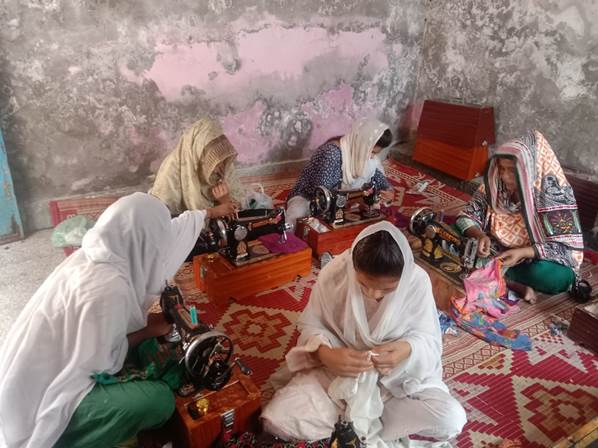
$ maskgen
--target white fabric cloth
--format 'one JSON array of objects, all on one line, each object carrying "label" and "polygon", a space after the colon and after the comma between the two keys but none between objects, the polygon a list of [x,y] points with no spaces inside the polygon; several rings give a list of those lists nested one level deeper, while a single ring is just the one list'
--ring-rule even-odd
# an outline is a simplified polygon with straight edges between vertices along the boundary
[{"label": "white fabric cloth", "polygon": [[94,385],[91,374],[101,372],[116,373],[121,369],[128,349],[127,335],[146,326],[147,311],[169,278],[173,276],[192,248],[203,226],[205,211],[186,212],[172,221],[166,206],[158,199],[143,193],[136,193],[120,199],[105,210],[94,227],[85,235],[81,248],[58,266],[32,297],[13,325],[4,343],[0,357],[0,438],[4,439],[0,445],[12,448],[36,448],[53,446],[65,429],[77,406]]},{"label": "white fabric cloth", "polygon": [[[383,429],[381,418],[385,407],[384,402],[390,398],[404,399],[434,387],[448,395],[448,389],[443,382],[441,361],[442,339],[429,277],[414,261],[408,242],[399,229],[384,221],[368,227],[359,234],[352,247],[328,264],[320,273],[309,302],[299,320],[300,335],[296,346],[287,354],[286,361],[289,372],[309,377],[302,384],[313,383],[311,388],[325,387],[327,399],[344,409],[344,417],[353,422],[358,434],[365,437],[371,446],[386,446],[381,437]],[[387,231],[392,235],[403,255],[404,267],[397,289],[384,297],[368,319],[361,289],[356,279],[350,252],[358,241],[378,231]],[[339,377],[331,379],[330,384],[323,383],[322,378],[330,375],[312,355],[322,343],[334,347],[347,347],[357,350],[370,350],[382,344],[399,340],[409,342],[412,355],[387,375],[381,377],[376,370],[365,372],[358,378]],[[289,416],[281,420],[271,411],[282,401],[287,401],[285,395],[290,391],[285,387],[276,394],[271,404],[265,408],[263,416],[282,433],[293,432],[295,423],[289,423]],[[293,406],[295,419],[301,420],[307,411]],[[300,436],[310,439],[314,438],[308,428]],[[313,394],[307,400],[319,400]],[[308,387],[304,392],[310,395]]]},{"label": "white fabric cloth", "polygon": [[343,177],[342,182],[343,188],[360,188],[364,183],[368,182],[375,173],[375,171],[380,161],[370,157],[375,145],[382,135],[390,127],[376,119],[371,118],[356,121],[353,125],[351,131],[340,139],[340,145],[342,157],[342,165]]},{"label": "white fabric cloth", "polygon": [[297,220],[306,217],[310,216],[310,201],[300,195],[292,197],[287,203],[286,216],[286,222],[290,224],[295,228]]}]

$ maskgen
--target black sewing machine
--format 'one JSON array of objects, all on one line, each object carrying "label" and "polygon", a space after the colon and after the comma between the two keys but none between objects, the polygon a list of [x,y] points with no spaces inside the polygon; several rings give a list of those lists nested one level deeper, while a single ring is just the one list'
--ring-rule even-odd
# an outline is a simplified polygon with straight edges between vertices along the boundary
[{"label": "black sewing machine", "polygon": [[[419,236],[422,240],[422,249],[421,256],[436,264],[440,264],[445,257],[451,260],[459,266],[467,271],[474,269],[477,257],[478,241],[474,238],[469,238],[463,237],[455,230],[437,218],[437,214],[431,208],[420,208],[412,216],[410,222],[409,229],[414,235]],[[456,272],[454,266],[452,271],[450,271],[451,267],[447,264],[445,268],[451,272]]]},{"label": "black sewing machine", "polygon": [[269,234],[276,233],[280,235],[280,241],[284,242],[287,238],[286,231],[290,229],[290,225],[286,221],[285,209],[281,208],[274,209],[251,209],[239,211],[236,219],[224,218],[210,220],[209,226],[202,231],[194,249],[194,254],[208,253],[219,251],[235,263],[244,261],[250,258],[248,247],[249,242],[254,240],[261,236]]},{"label": "black sewing machine", "polygon": [[366,445],[365,441],[361,440],[356,433],[352,422],[344,420],[341,415],[335,424],[333,432],[329,441],[329,448],[365,448]]},{"label": "black sewing machine", "polygon": [[167,321],[173,324],[173,330],[163,338],[166,342],[177,345],[177,351],[180,355],[179,362],[184,365],[187,382],[177,392],[182,396],[187,396],[201,389],[218,390],[225,386],[231,377],[233,365],[237,365],[243,374],[250,375],[251,371],[239,358],[233,356],[233,342],[227,335],[202,322],[185,307],[182,295],[176,286],[167,285],[160,297],[160,306]]},{"label": "black sewing machine", "polygon": [[318,186],[315,191],[314,199],[310,203],[310,212],[311,216],[317,217],[334,226],[339,226],[347,224],[353,224],[374,219],[380,217],[380,210],[374,207],[379,201],[379,192],[375,185],[366,182],[360,189],[347,190],[349,189],[336,189],[330,190],[323,186]]}]

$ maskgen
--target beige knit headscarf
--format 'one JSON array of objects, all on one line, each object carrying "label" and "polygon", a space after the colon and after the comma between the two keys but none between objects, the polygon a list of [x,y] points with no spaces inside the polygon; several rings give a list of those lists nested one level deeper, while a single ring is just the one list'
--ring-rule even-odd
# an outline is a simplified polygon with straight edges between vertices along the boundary
[{"label": "beige knit headscarf", "polygon": [[221,180],[227,183],[232,200],[241,202],[243,198],[243,191],[234,168],[234,163],[237,153],[218,123],[207,116],[198,121],[185,131],[175,149],[163,161],[158,171],[154,184],[149,193],[163,201],[168,207],[173,215],[179,214],[186,210],[201,210],[214,206],[214,198],[211,192],[212,188]]}]

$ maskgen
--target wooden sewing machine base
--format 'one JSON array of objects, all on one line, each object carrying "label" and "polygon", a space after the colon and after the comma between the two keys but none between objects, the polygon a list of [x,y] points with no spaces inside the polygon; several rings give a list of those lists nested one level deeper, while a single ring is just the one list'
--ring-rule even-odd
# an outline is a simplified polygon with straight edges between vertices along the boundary
[{"label": "wooden sewing machine base", "polygon": [[386,218],[383,214],[378,217],[354,224],[340,227],[335,227],[315,218],[308,218],[317,220],[323,231],[319,231],[311,226],[308,219],[297,221],[295,234],[309,245],[313,252],[314,257],[318,258],[325,253],[329,253],[332,255],[337,255],[350,248],[354,240],[363,229]]},{"label": "wooden sewing machine base", "polygon": [[431,280],[434,298],[438,309],[447,312],[450,307],[450,300],[452,296],[461,297],[465,295],[463,283],[462,281],[450,273],[443,271],[443,263],[438,266],[432,264],[426,260],[421,258],[421,252],[414,252],[414,261],[427,272]]},{"label": "wooden sewing machine base", "polygon": [[[261,395],[258,388],[249,377],[242,374],[235,367],[232,378],[227,385],[218,391],[211,391],[205,390],[193,396],[183,398],[176,396],[176,408],[173,420],[175,440],[175,447],[194,448],[206,448],[212,446],[222,438],[223,427],[222,416],[232,410],[234,414],[232,418],[232,433],[238,435],[247,431],[257,432],[259,425],[259,416],[261,412]],[[194,420],[189,411],[189,406],[195,406],[196,401],[205,398],[208,406],[207,413]]]},{"label": "wooden sewing machine base", "polygon": [[208,295],[209,299],[219,304],[223,304],[232,298],[242,298],[277,287],[294,280],[298,276],[306,276],[310,274],[312,265],[310,248],[306,248],[297,252],[288,254],[279,254],[261,261],[240,266],[236,266],[220,254],[205,254],[194,257],[193,261],[195,282],[197,287]]}]

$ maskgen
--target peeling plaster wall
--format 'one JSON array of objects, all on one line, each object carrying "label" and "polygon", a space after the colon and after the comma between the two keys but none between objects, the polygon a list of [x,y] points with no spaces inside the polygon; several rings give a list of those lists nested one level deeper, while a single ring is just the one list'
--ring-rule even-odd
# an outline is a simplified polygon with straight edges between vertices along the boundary
[{"label": "peeling plaster wall", "polygon": [[598,174],[598,0],[572,0],[562,1],[540,0],[519,1],[499,0],[484,1],[472,0],[454,0],[450,1],[426,1],[426,24],[421,69],[418,75],[417,100],[411,123],[415,127],[425,98],[460,98],[471,103],[485,103],[494,107],[498,143],[519,135],[527,129],[536,128],[545,134],[563,164],[593,174]]},{"label": "peeling plaster wall", "polygon": [[20,204],[28,230],[49,226],[48,199],[140,184],[159,167],[161,159],[173,148],[182,131],[205,113],[218,118],[239,153],[238,163],[245,166],[304,158],[325,139],[346,132],[354,118],[373,114],[399,128],[413,96],[424,27],[424,4],[418,0],[252,0],[163,1],[5,0],[0,7],[0,118]]}]

